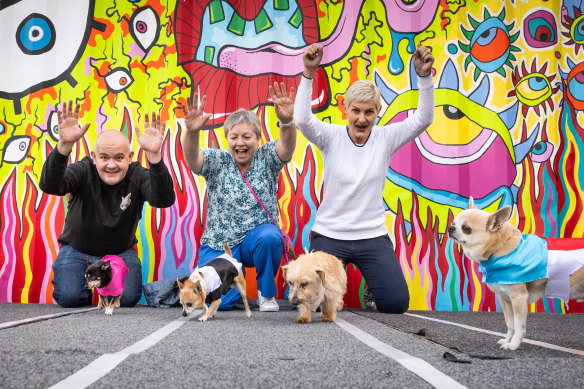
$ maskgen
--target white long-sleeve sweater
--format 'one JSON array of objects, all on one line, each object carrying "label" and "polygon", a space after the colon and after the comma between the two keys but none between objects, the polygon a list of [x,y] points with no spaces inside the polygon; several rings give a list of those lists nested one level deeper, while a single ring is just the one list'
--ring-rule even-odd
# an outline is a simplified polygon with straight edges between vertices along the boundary
[{"label": "white long-sleeve sweater", "polygon": [[392,156],[396,150],[422,133],[432,122],[434,114],[434,85],[432,76],[418,78],[419,97],[418,108],[415,113],[403,121],[385,126],[374,126],[368,139],[363,145],[356,145],[350,138],[347,126],[332,124],[320,121],[311,113],[312,80],[303,77],[297,91],[294,110],[296,124],[306,138],[321,150],[324,162],[323,182],[324,187],[323,196],[312,230],[331,238],[343,240],[357,240],[378,237],[388,233],[385,223],[385,213],[382,196],[387,171]]}]

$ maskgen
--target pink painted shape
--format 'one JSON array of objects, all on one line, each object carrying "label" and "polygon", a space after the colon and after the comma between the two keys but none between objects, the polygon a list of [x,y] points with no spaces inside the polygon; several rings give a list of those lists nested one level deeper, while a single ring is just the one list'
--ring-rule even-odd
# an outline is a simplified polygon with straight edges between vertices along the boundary
[{"label": "pink painted shape", "polygon": [[494,190],[502,186],[511,187],[516,176],[516,168],[509,154],[507,147],[500,137],[497,137],[493,143],[481,158],[470,163],[458,165],[444,165],[436,164],[423,157],[414,142],[410,142],[398,150],[394,155],[390,164],[390,168],[402,175],[418,182],[430,190],[441,190],[459,194],[465,197],[473,196],[478,199],[489,194]]},{"label": "pink painted shape", "polygon": [[[218,58],[219,67],[229,69],[241,75],[252,76],[269,73],[274,73],[286,76],[295,76],[303,71],[303,65],[302,56],[307,47],[292,48],[276,43],[270,43],[255,49],[248,49],[235,46],[225,46],[220,50]],[[393,30],[404,33],[416,33],[424,30],[434,19],[439,0],[422,0],[410,5],[405,5],[399,0],[384,0],[388,24]],[[319,43],[324,49],[321,67],[335,62],[344,56],[352,44],[363,1],[345,1],[343,10],[336,27],[332,34],[325,40]]]},{"label": "pink painted shape", "polygon": [[13,240],[17,235],[15,218],[18,214],[11,201],[11,195],[15,197],[14,176],[13,174],[6,183],[4,189],[2,199],[2,215],[4,228],[1,232],[2,248],[2,252],[4,256],[4,262],[0,271],[0,302],[12,302],[12,292],[14,277],[16,258],[13,256],[16,251]]},{"label": "pink painted shape", "polygon": [[409,4],[405,4],[400,0],[384,0],[388,23],[392,30],[402,33],[418,33],[424,30],[429,26],[436,15],[436,11],[438,6],[439,0],[420,0]]},{"label": "pink painted shape", "polygon": [[480,150],[488,140],[493,132],[492,130],[484,129],[475,139],[473,139],[470,143],[462,145],[450,145],[440,144],[433,141],[426,131],[424,132],[418,137],[424,148],[436,156],[449,158],[466,157],[474,154]]}]

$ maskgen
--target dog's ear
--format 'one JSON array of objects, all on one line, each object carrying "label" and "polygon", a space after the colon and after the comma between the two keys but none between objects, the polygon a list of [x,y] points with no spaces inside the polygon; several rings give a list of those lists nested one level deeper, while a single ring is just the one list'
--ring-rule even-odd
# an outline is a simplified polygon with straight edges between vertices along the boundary
[{"label": "dog's ear", "polygon": [[101,266],[101,270],[108,270],[110,267],[110,262],[108,261],[109,262],[104,262]]},{"label": "dog's ear", "polygon": [[472,196],[468,198],[470,199],[469,200],[468,209],[476,209],[476,207]]},{"label": "dog's ear", "polygon": [[282,271],[282,274],[284,282],[283,286],[286,287],[287,287],[288,282],[287,277],[287,273],[289,264],[281,267]]},{"label": "dog's ear", "polygon": [[226,253],[230,256],[232,256],[232,253],[228,245],[224,243],[224,249]]},{"label": "dog's ear", "polygon": [[194,283],[194,287],[193,288],[195,293],[200,294],[202,293],[202,287],[200,283],[200,280],[198,280]]},{"label": "dog's ear", "polygon": [[487,230],[494,232],[498,231],[506,221],[510,218],[512,210],[511,206],[508,205],[498,210],[489,216],[487,220]]},{"label": "dog's ear", "polygon": [[177,284],[181,290],[184,288],[184,284],[177,278],[176,280]]},{"label": "dog's ear", "polygon": [[323,286],[325,289],[329,289],[329,287],[326,281],[324,269],[323,271],[321,268],[317,268],[315,271],[320,278]]}]

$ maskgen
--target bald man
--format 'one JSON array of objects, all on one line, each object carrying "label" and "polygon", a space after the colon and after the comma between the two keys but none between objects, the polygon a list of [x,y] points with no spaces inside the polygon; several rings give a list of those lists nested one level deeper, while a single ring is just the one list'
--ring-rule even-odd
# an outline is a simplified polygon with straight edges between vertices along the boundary
[{"label": "bald man", "polygon": [[144,133],[136,125],[135,130],[138,143],[146,155],[150,168],[146,169],[137,162],[132,162],[133,155],[127,137],[119,130],[107,130],[98,135],[91,156],[68,165],[68,158],[74,145],[88,131],[89,125],[79,126],[79,104],[73,110],[73,101],[68,103],[64,103],[58,112],[59,140],[56,148],[50,153],[43,167],[39,187],[46,193],[56,195],[70,194],[64,228],[58,240],[61,246],[53,265],[54,277],[53,299],[62,307],[75,307],[92,304],[92,291],[86,287],[85,273],[88,258],[96,260],[108,255],[116,255],[122,258],[129,270],[120,302],[121,306],[134,306],[141,299],[142,287],[141,262],[134,247],[137,242],[136,231],[145,200],[153,207],[165,208],[173,205],[175,198],[172,179],[162,159],[161,150],[165,128],[160,122],[160,117],[153,113],[150,119],[146,114]]}]

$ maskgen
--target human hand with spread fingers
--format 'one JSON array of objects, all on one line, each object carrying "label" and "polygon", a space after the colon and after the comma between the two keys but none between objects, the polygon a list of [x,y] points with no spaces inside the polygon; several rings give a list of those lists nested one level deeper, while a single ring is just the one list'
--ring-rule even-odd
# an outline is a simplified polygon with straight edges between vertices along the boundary
[{"label": "human hand with spread fingers", "polygon": [[59,140],[57,146],[57,148],[61,154],[68,155],[77,141],[82,138],[87,131],[90,125],[90,123],[85,124],[82,128],[79,124],[80,105],[76,104],[75,109],[73,109],[73,101],[69,99],[69,103],[63,102],[60,109],[57,112],[58,118]]},{"label": "human hand with spread fingers", "polygon": [[144,129],[143,133],[138,125],[135,126],[136,136],[138,142],[141,148],[145,151],[147,158],[150,163],[158,163],[162,159],[161,150],[165,129],[165,123],[161,123],[161,116],[156,114],[155,112],[152,112],[151,121],[147,113],[145,117]]}]

